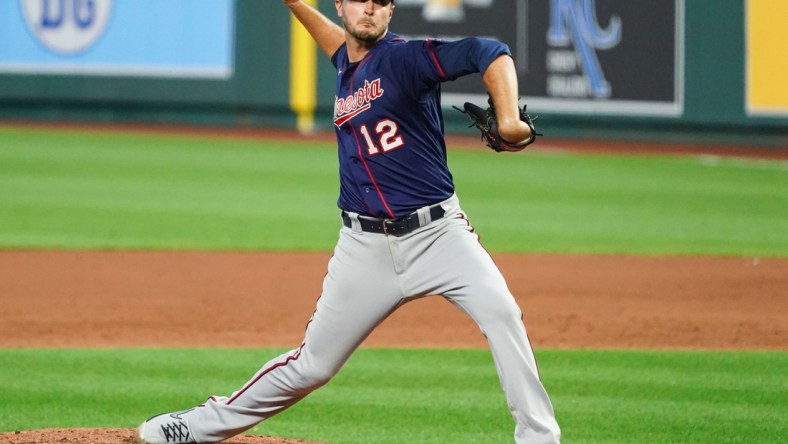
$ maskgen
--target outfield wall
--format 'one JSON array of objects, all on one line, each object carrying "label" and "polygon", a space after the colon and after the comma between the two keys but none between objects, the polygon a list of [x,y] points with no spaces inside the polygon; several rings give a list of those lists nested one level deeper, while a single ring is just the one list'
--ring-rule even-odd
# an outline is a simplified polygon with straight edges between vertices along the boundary
[{"label": "outfield wall", "polygon": [[[665,140],[674,136],[755,143],[782,146],[788,138],[788,2],[779,0],[500,0],[468,2],[458,14],[437,14],[422,0],[398,0],[392,29],[406,37],[482,35],[507,42],[515,55],[522,88],[532,111],[541,115],[541,129],[556,136],[641,138]],[[22,0],[0,2],[0,119],[123,121],[271,127],[293,127],[296,119],[290,108],[290,21],[287,9],[277,0]],[[321,128],[330,129],[335,74],[329,61],[321,55],[318,62],[316,124]],[[484,100],[482,84],[477,75],[444,86],[444,106]],[[448,131],[467,131],[463,115],[446,111]],[[333,2],[321,0],[319,8],[334,18]]]}]

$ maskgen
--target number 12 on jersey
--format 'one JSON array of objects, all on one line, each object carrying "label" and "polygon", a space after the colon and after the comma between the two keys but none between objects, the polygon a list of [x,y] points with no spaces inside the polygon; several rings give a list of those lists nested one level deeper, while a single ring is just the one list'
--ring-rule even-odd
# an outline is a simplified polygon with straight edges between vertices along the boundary
[{"label": "number 12 on jersey", "polygon": [[378,140],[380,149],[373,139],[373,136],[366,125],[361,125],[360,130],[366,142],[368,151],[370,155],[375,155],[381,152],[387,152],[405,145],[402,137],[398,132],[399,129],[397,123],[389,119],[385,119],[380,121],[375,125],[374,130]]}]

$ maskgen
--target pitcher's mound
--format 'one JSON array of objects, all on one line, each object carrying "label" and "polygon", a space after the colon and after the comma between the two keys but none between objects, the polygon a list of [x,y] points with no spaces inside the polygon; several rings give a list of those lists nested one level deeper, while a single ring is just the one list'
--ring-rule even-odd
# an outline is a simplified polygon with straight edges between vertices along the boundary
[{"label": "pitcher's mound", "polygon": [[[46,429],[5,433],[0,433],[0,443],[7,444],[41,444],[64,443],[95,444],[134,444],[135,429],[107,428],[71,428],[69,429]],[[240,435],[224,442],[231,444],[311,444],[307,441],[295,440],[281,438],[244,435]]]}]

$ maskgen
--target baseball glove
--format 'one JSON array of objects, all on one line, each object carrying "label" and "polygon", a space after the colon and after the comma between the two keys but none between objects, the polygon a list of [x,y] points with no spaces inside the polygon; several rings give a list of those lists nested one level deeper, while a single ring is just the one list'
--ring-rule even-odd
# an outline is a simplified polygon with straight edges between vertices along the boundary
[{"label": "baseball glove", "polygon": [[455,106],[455,109],[469,116],[472,123],[470,126],[474,126],[481,131],[482,141],[486,142],[487,146],[497,152],[506,151],[513,152],[522,150],[535,141],[537,135],[542,137],[542,134],[536,132],[533,121],[538,117],[531,118],[526,111],[527,105],[524,105],[520,112],[520,119],[530,127],[531,131],[531,136],[526,140],[516,143],[511,143],[503,139],[498,132],[498,124],[492,97],[488,97],[489,108],[484,109],[472,103],[465,102],[463,110]]}]

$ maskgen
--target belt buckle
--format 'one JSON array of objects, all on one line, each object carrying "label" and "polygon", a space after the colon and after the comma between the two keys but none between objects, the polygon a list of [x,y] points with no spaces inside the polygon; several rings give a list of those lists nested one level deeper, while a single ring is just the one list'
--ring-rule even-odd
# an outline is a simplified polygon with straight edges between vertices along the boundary
[{"label": "belt buckle", "polygon": [[382,222],[383,232],[384,234],[399,237],[403,236],[411,231],[410,226],[406,217],[395,219],[384,219]]},{"label": "belt buckle", "polygon": [[384,219],[382,222],[383,232],[385,235],[389,235],[397,237],[404,235],[407,231],[407,224],[403,230],[400,224],[404,222],[404,218],[400,218],[398,219]]}]

